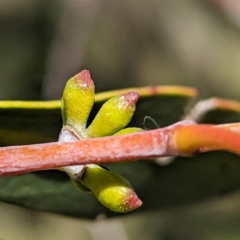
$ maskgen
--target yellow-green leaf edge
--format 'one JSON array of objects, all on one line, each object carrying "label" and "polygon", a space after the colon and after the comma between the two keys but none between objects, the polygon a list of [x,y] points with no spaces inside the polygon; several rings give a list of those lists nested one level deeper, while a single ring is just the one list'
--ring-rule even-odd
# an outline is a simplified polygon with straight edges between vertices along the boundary
[{"label": "yellow-green leaf edge", "polygon": [[[58,127],[60,132],[61,118],[61,100],[41,101],[14,101],[2,100],[0,103],[0,146],[16,145],[23,144],[31,144],[42,142],[48,142],[55,141],[55,137],[57,134]],[[196,89],[191,87],[173,86],[148,86],[150,87],[129,88],[98,93],[95,96],[95,104],[99,104],[104,102],[110,98],[119,94],[122,94],[131,91],[136,91],[140,95],[140,99],[147,98],[152,98],[158,96],[162,96],[181,97],[189,99],[196,97],[198,93]],[[24,112],[32,113],[31,124],[24,122]],[[37,131],[33,131],[32,127],[35,123],[36,122],[38,130]],[[14,115],[8,118],[9,111]],[[55,129],[50,129],[53,124]],[[40,138],[39,132],[43,133]],[[52,125],[47,125],[50,121]],[[35,121],[37,117],[39,121]],[[51,122],[53,118],[55,122]]]}]

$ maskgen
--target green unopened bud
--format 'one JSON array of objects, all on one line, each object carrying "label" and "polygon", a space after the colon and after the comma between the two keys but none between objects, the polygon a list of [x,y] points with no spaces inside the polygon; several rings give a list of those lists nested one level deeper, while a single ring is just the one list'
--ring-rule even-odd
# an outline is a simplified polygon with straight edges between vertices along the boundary
[{"label": "green unopened bud", "polygon": [[89,138],[101,137],[106,136],[112,135],[126,126],[130,121],[134,113],[135,109],[135,105],[139,97],[138,93],[134,92],[128,92],[128,93],[116,96],[110,99],[105,103],[103,105],[97,114],[90,126],[86,129],[86,133]]},{"label": "green unopened bud", "polygon": [[[127,125],[131,119],[135,110],[135,105],[139,97],[136,92],[130,92],[126,94],[120,95],[112,98],[104,104],[88,129],[86,131],[86,123],[94,102],[94,85],[92,80],[88,71],[84,70],[69,80],[66,85],[62,99],[62,107],[63,127],[59,137],[59,142],[66,142],[79,140],[84,138],[99,137],[111,135],[117,132],[119,134],[125,134],[138,131],[137,128],[127,129],[128,130],[118,132]],[[93,164],[88,164],[86,165],[79,165],[63,167],[59,169],[65,171],[78,188],[83,191],[92,191],[93,193],[102,204],[111,210],[117,212],[128,212],[140,207],[142,203],[137,196],[129,182],[124,178],[108,171],[100,166]]]},{"label": "green unopened bud", "polygon": [[63,124],[71,127],[75,129],[78,134],[82,134],[86,127],[87,120],[90,112],[94,103],[94,98],[95,94],[94,91],[95,87],[90,75],[89,71],[84,70],[67,81],[63,94],[62,101],[62,112]]},{"label": "green unopened bud", "polygon": [[143,129],[142,128],[132,127],[128,127],[130,128],[125,128],[121,130],[114,134],[114,136],[119,135],[123,135],[135,133],[143,131]]},{"label": "green unopened bud", "polygon": [[115,212],[123,213],[131,211],[141,206],[142,202],[138,197],[135,192],[128,180],[101,167],[102,166],[94,165],[89,165],[84,175],[81,180],[86,187],[90,189],[99,201],[106,207]]}]

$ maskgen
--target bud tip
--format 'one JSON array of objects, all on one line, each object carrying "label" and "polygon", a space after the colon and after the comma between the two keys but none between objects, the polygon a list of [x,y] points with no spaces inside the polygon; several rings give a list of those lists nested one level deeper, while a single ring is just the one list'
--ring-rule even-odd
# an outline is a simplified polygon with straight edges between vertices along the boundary
[{"label": "bud tip", "polygon": [[128,101],[128,104],[134,104],[138,101],[139,97],[139,94],[136,92],[132,92],[134,91],[130,92],[129,92],[125,94],[125,99],[127,103]]},{"label": "bud tip", "polygon": [[81,72],[75,75],[75,78],[77,81],[81,86],[81,87],[90,88],[93,86],[94,86],[94,84],[91,78],[90,72],[87,70],[82,70]]}]

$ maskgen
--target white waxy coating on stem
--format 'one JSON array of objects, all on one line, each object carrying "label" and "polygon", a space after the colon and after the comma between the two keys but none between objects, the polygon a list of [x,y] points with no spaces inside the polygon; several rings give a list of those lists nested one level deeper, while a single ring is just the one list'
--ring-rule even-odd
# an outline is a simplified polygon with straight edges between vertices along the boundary
[{"label": "white waxy coating on stem", "polygon": [[[62,167],[58,169],[67,173],[71,179],[76,180],[78,177],[83,175],[85,171],[86,167],[85,165],[75,165],[73,166]],[[60,133],[59,137],[58,142],[70,142],[74,141],[79,140],[80,137],[75,133],[74,134],[73,130],[68,127],[63,127]]]}]

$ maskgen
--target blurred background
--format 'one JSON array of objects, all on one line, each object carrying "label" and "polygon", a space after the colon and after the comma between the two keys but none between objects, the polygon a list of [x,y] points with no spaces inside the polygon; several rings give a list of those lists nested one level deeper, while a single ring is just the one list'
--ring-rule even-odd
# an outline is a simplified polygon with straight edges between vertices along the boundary
[{"label": "blurred background", "polygon": [[[97,92],[124,87],[155,85],[178,85],[193,86],[199,89],[201,97],[216,96],[240,100],[240,2],[235,0],[152,0],[148,1],[138,0],[124,0],[120,1],[102,0],[51,0],[47,1],[33,0],[0,0],[0,99],[21,100],[60,99],[66,80],[84,68],[89,69],[96,86]],[[240,193],[235,193],[230,195],[189,206],[158,212],[125,216],[108,220],[101,216],[94,221],[68,218],[51,214],[39,213],[7,205],[1,205],[0,228],[0,240],[45,239],[113,239],[117,240],[146,239],[180,240],[195,239],[240,239]]]}]

